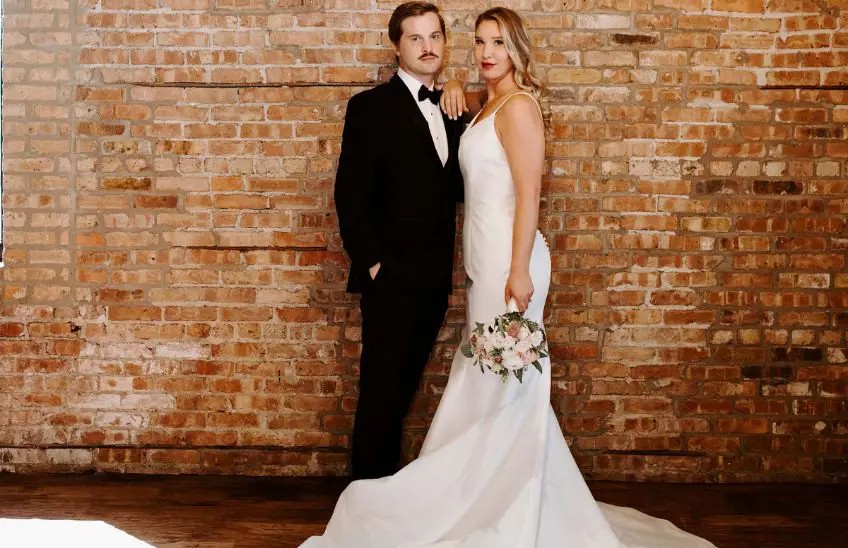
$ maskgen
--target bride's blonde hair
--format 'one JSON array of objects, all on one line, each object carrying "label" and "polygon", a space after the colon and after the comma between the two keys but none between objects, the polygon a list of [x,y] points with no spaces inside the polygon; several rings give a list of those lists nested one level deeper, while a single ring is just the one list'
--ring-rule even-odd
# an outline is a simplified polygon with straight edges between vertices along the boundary
[{"label": "bride's blonde hair", "polygon": [[540,101],[545,90],[540,79],[536,76],[531,65],[531,43],[521,18],[515,11],[504,7],[494,7],[483,12],[477,18],[474,25],[475,31],[483,21],[493,21],[499,26],[506,49],[514,67],[514,78],[517,85],[522,89],[530,92]]}]

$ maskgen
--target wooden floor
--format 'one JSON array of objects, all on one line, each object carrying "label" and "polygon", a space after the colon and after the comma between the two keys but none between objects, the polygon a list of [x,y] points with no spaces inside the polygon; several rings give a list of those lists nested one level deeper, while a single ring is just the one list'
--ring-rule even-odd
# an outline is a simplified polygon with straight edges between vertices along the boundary
[{"label": "wooden floor", "polygon": [[[68,475],[34,476],[0,474],[0,518],[23,518],[102,520],[160,548],[293,548],[311,534],[321,533],[337,496],[346,483],[344,479],[195,476]],[[720,548],[848,547],[848,493],[845,486],[776,484],[740,485],[697,485],[642,483],[593,482],[589,485],[598,500],[632,507],[669,520],[687,530],[713,541]]]}]

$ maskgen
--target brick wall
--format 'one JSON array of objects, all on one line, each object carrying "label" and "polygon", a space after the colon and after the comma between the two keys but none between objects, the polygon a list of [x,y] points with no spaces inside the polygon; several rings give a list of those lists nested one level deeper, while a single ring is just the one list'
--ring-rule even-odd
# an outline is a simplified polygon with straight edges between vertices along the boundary
[{"label": "brick wall", "polygon": [[[0,470],[343,474],[354,405],[359,334],[357,302],[343,291],[347,262],[339,243],[331,192],[346,99],[392,72],[385,27],[394,2],[361,0],[10,0],[4,2],[3,107],[5,265],[0,274]],[[555,357],[553,403],[582,470],[592,477],[697,481],[839,481],[848,477],[848,274],[844,260],[848,243],[848,0],[512,0],[530,23],[539,67],[552,92],[552,126],[541,224],[554,250],[554,273],[546,317]],[[437,403],[463,319],[458,291],[409,425],[408,454],[415,454]],[[491,3],[480,0],[441,1],[450,29],[450,74],[475,79],[470,60],[472,18]]]}]

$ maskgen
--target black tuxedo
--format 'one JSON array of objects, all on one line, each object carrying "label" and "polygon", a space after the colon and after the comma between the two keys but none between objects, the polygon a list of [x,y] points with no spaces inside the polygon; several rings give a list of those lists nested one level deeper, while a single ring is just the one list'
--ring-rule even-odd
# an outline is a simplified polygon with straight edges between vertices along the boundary
[{"label": "black tuxedo", "polygon": [[439,290],[447,294],[451,289],[455,232],[455,202],[462,197],[462,183],[457,156],[458,143],[464,123],[443,117],[448,141],[449,157],[443,168],[427,124],[411,92],[396,74],[389,82],[353,96],[348,104],[335,188],[335,199],[343,245],[351,259],[348,291],[360,293],[370,280],[368,268],[381,262],[380,276],[386,284],[411,290]]},{"label": "black tuxedo", "polygon": [[[352,468],[356,477],[379,477],[395,473],[399,457],[402,423],[413,398],[445,314],[452,281],[456,203],[462,196],[462,181],[457,157],[459,138],[465,125],[443,116],[448,143],[448,159],[442,166],[427,123],[410,90],[397,74],[389,82],[355,95],[348,103],[335,188],[335,199],[343,245],[351,260],[348,291],[361,292],[362,332],[359,396],[352,442]],[[379,262],[382,266],[373,281],[368,269]]]}]

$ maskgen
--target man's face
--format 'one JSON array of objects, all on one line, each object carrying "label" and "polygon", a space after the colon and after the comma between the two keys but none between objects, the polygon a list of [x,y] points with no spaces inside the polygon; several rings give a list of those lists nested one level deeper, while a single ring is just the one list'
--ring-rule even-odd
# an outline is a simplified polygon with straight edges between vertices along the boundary
[{"label": "man's face", "polygon": [[393,45],[398,58],[400,67],[413,76],[430,79],[437,75],[441,68],[444,53],[445,37],[442,32],[438,16],[434,13],[429,12],[422,15],[409,17],[403,20],[401,24],[402,34],[398,44]]}]

